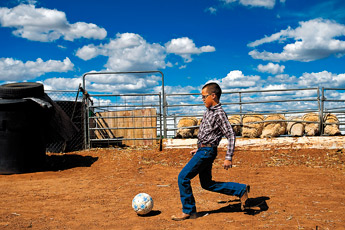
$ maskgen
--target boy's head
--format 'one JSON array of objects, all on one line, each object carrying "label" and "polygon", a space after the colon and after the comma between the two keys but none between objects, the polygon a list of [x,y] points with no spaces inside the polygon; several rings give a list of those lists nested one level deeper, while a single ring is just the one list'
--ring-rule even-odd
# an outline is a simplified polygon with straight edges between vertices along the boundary
[{"label": "boy's head", "polygon": [[208,83],[202,87],[202,98],[204,102],[206,107],[208,108],[217,104],[218,104],[222,93],[222,91],[220,87],[217,83],[214,82]]}]

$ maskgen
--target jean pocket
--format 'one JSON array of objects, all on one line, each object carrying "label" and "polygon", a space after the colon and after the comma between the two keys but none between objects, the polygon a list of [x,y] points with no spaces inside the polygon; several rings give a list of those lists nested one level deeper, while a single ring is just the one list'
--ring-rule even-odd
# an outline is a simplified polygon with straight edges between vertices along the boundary
[{"label": "jean pocket", "polygon": [[214,155],[214,149],[211,147],[204,147],[200,148],[200,153],[201,151],[200,158],[212,158]]}]

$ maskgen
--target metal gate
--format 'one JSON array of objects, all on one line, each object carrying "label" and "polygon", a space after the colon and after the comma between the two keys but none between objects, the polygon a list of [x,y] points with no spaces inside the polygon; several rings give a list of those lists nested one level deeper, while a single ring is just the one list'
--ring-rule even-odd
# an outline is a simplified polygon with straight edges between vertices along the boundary
[{"label": "metal gate", "polygon": [[[84,102],[86,107],[85,118],[85,131],[84,135],[85,141],[85,148],[97,147],[122,146],[147,146],[158,145],[162,150],[163,126],[165,126],[163,117],[165,101],[164,96],[164,74],[160,71],[133,71],[131,72],[95,72],[87,73],[83,75]],[[130,74],[129,77],[140,76],[147,74],[161,74],[162,86],[160,92],[156,93],[136,94],[88,94],[85,81],[86,77],[90,75],[118,75],[121,74]]]}]

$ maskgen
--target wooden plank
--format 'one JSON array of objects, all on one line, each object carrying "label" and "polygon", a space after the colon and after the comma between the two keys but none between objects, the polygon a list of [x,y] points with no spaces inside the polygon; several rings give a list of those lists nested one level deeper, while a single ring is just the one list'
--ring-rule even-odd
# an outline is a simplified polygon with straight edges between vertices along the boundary
[{"label": "wooden plank", "polygon": [[[124,139],[129,138],[157,138],[157,128],[146,128],[149,127],[156,127],[157,119],[157,113],[155,108],[150,108],[152,109],[147,109],[119,111],[113,111],[97,113],[97,116],[99,116],[98,123],[98,127],[109,128],[108,130],[96,130],[95,133],[98,139],[114,138],[123,137]],[[124,140],[123,144],[130,146],[138,145],[139,146],[148,146],[156,144],[156,140]],[[115,128],[117,129],[110,129]],[[134,128],[136,129],[129,129]]]}]

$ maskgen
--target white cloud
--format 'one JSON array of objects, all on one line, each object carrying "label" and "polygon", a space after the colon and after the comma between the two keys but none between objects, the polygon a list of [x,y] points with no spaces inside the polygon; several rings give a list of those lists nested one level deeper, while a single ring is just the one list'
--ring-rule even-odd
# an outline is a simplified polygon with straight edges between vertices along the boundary
[{"label": "white cloud", "polygon": [[240,3],[245,6],[260,7],[264,7],[270,9],[272,9],[275,5],[275,0],[240,0]]},{"label": "white cloud", "polygon": [[50,72],[65,72],[69,71],[73,69],[74,65],[67,56],[63,61],[52,60],[44,61],[40,58],[35,61],[28,61],[24,63],[23,61],[17,60],[10,58],[0,58],[0,81],[18,81],[34,79],[40,76]]},{"label": "white cloud", "polygon": [[243,74],[241,70],[233,70],[228,73],[226,77],[222,78],[214,79],[207,82],[216,82],[220,84],[223,89],[240,90],[240,88],[246,88],[246,90],[255,90],[276,89],[309,88],[315,88],[320,86],[324,87],[335,88],[345,88],[345,73],[337,74],[326,71],[323,71],[315,73],[305,73],[298,77],[292,75],[286,74],[279,74],[263,79],[257,75],[251,75],[247,76]]},{"label": "white cloud", "polygon": [[13,32],[13,35],[35,41],[48,42],[54,41],[62,37],[64,40],[72,41],[79,38],[98,39],[104,39],[107,34],[106,30],[97,26],[97,25],[91,23],[79,22],[72,24],[68,23],[65,13],[54,9],[54,10],[43,8],[36,8],[35,5],[30,5],[22,4],[10,9],[5,7],[0,8],[0,23],[2,27],[16,28]]},{"label": "white cloud", "polygon": [[261,79],[261,77],[256,75],[252,76],[246,76],[241,72],[243,71],[235,70],[228,73],[227,76],[219,80],[212,80],[208,82],[214,81],[217,82],[221,85],[222,88],[226,89],[240,87],[252,87],[257,85],[258,81],[262,80]]},{"label": "white cloud", "polygon": [[326,71],[322,71],[317,73],[311,72],[313,73],[303,73],[300,77],[292,76],[285,74],[279,74],[272,77],[268,77],[264,82],[262,80],[263,86],[270,84],[276,84],[285,85],[286,88],[314,88],[318,87],[341,88],[345,88],[345,73],[337,74]]},{"label": "white cloud", "polygon": [[185,62],[191,62],[192,60],[191,55],[196,54],[200,54],[206,52],[214,52],[215,48],[214,47],[209,45],[200,47],[201,48],[197,48],[194,42],[190,38],[186,37],[182,37],[182,38],[173,39],[165,44],[167,54],[168,53],[172,53],[180,56],[184,58]]},{"label": "white cloud", "polygon": [[288,28],[279,32],[263,38],[248,44],[249,47],[256,47],[263,44],[277,41],[281,43],[289,41],[288,39],[294,39],[296,42],[285,45],[281,53],[274,53],[266,51],[259,52],[258,50],[254,50],[248,53],[255,59],[275,61],[286,61],[291,60],[307,62],[328,57],[334,55],[339,57],[345,55],[345,41],[336,38],[340,37],[345,35],[345,25],[339,24],[333,21],[320,18],[304,22],[300,22],[300,26],[295,29]]},{"label": "white cloud", "polygon": [[146,70],[151,70],[164,69],[168,65],[172,65],[165,63],[166,54],[164,47],[156,43],[150,44],[138,34],[130,33],[124,33],[122,34],[117,34],[115,39],[110,40],[110,42],[106,44],[102,44],[98,46],[92,45],[88,45],[81,48],[77,51],[76,55],[80,58],[84,60],[89,60],[99,55],[101,55],[109,57],[107,62],[105,66],[107,71],[123,71]]},{"label": "white cloud", "polygon": [[66,49],[68,48],[62,45],[58,45],[59,48],[62,49]]},{"label": "white cloud", "polygon": [[265,72],[273,74],[279,74],[284,72],[285,67],[286,66],[277,64],[269,63],[266,65],[259,64],[258,67],[258,71],[263,72]]},{"label": "white cloud", "polygon": [[255,7],[264,7],[270,9],[274,8],[275,4],[275,0],[219,0],[225,2],[226,4],[230,4],[236,2],[237,2],[242,5],[246,6]]},{"label": "white cloud", "polygon": [[99,55],[102,52],[99,52],[99,48],[95,46],[92,44],[84,46],[83,47],[77,50],[76,55],[77,56],[82,59],[85,60],[89,60]]},{"label": "white cloud", "polygon": [[121,74],[114,74],[100,75],[94,74],[96,75],[91,75],[87,76],[87,81],[92,82],[100,84],[116,84],[117,86],[122,85],[127,85],[131,87],[133,87],[129,85],[137,85],[144,84],[146,88],[147,87],[152,87],[158,84],[158,83],[161,79],[161,75],[149,75]]},{"label": "white cloud", "polygon": [[[90,71],[96,74],[92,74],[86,75],[85,80],[85,87],[87,91],[92,92],[99,92],[117,94],[140,93],[156,93],[157,88],[161,88],[161,80],[162,78],[160,74],[149,73],[147,74],[98,74],[94,71]],[[44,87],[52,90],[76,90],[81,82],[82,84],[82,77],[77,77],[75,78],[50,78],[46,79],[43,83],[48,87]]]},{"label": "white cloud", "polygon": [[151,70],[162,69],[173,66],[170,62],[165,62],[167,55],[171,53],[178,55],[184,58],[186,63],[192,61],[191,55],[198,54],[205,52],[212,52],[216,49],[210,45],[197,48],[192,40],[188,38],[183,38],[173,39],[167,43],[166,43],[164,47],[156,43],[150,44],[143,38],[140,35],[132,33],[124,33],[122,34],[117,34],[115,39],[111,39],[109,43],[96,46],[92,44],[81,48],[75,53],[78,57],[84,60],[89,60],[99,55],[101,55],[109,57],[108,61],[105,66],[110,71],[122,71],[145,70]]},{"label": "white cloud", "polygon": [[140,35],[131,33],[126,33],[122,34],[118,34],[116,38],[109,43],[105,45],[100,49],[104,54],[109,57],[106,67],[110,70],[150,70],[163,69],[166,67],[165,58],[166,56],[164,48],[159,44],[155,43],[151,44],[147,42]]},{"label": "white cloud", "polygon": [[80,78],[50,78],[46,79],[42,82],[44,85],[45,90],[78,90],[79,84],[82,83],[82,79]]},{"label": "white cloud", "polygon": [[289,35],[291,32],[292,30],[289,26],[288,29],[284,30],[282,30],[279,32],[272,35],[268,37],[266,36],[263,38],[256,41],[252,42],[247,45],[250,47],[255,47],[261,45],[265,43],[270,43],[276,41],[280,42],[278,43],[283,43],[284,40],[285,42],[287,35]]},{"label": "white cloud", "polygon": [[94,24],[93,23],[77,22],[78,23],[70,24],[67,31],[63,32],[64,38],[65,40],[72,41],[75,39],[81,38],[82,37],[90,39],[103,39],[106,37],[107,33],[105,29],[101,28]]},{"label": "white cloud", "polygon": [[321,71],[323,72],[313,73],[305,73],[300,77],[298,79],[298,85],[302,87],[314,87],[318,86],[329,87],[345,87],[345,74],[336,74],[326,71]]},{"label": "white cloud", "polygon": [[211,13],[212,14],[216,14],[217,13],[217,9],[214,7],[210,7],[205,10],[206,11],[207,11]]},{"label": "white cloud", "polygon": [[273,76],[271,76],[267,78],[266,82],[277,83],[286,83],[290,84],[290,88],[295,88],[297,87],[293,86],[297,81],[297,78],[295,76],[291,76],[287,74],[279,74],[272,77]]},{"label": "white cloud", "polygon": [[219,0],[225,2],[227,4],[233,3],[237,1],[238,0]]},{"label": "white cloud", "polygon": [[[161,83],[160,82],[156,77],[137,78],[132,76],[130,76],[126,75],[124,80],[120,81],[119,80],[117,75],[113,80],[113,82],[107,83],[95,81],[94,82],[89,79],[87,82],[87,87],[88,91],[101,92],[110,92],[114,94],[131,93],[133,92],[138,93],[148,93],[153,92],[154,88]],[[103,78],[109,78],[104,76],[103,76]]]},{"label": "white cloud", "polygon": [[[270,84],[268,85],[267,85],[261,88],[261,90],[281,90],[286,89],[286,85],[284,84],[274,85]],[[271,93],[266,93],[269,94]]]},{"label": "white cloud", "polygon": [[[87,75],[85,79],[86,86],[86,90],[90,92],[105,92],[115,94],[132,93],[130,92],[141,93],[150,93],[155,92],[156,88],[160,85],[161,77],[157,75],[136,75],[130,74],[114,75],[108,74],[110,75]],[[78,89],[79,84],[82,83],[82,77],[76,78],[51,78],[44,80],[45,89],[58,90],[74,90]]]},{"label": "white cloud", "polygon": [[24,4],[30,4],[35,5],[37,2],[37,0],[17,0],[19,3]]},{"label": "white cloud", "polygon": [[[138,34],[129,33],[118,34],[106,44],[96,45],[90,44],[79,49],[75,54],[83,60],[89,60],[101,55],[109,58],[102,71],[130,71],[163,69],[167,67],[173,67],[172,63],[166,60],[168,54],[165,46],[155,43],[149,43]],[[143,92],[153,92],[157,86],[161,85],[161,76],[157,75],[141,77],[134,77],[127,75],[89,75],[87,78],[87,89],[91,91],[102,92],[123,93],[134,92],[138,93]],[[3,73],[0,80],[26,80],[36,78],[48,72],[63,72],[73,69],[73,65],[67,57],[64,62],[54,61],[43,62],[41,58],[34,62],[30,62],[25,63],[11,59],[0,59],[0,69]],[[58,90],[65,89],[76,90],[81,80],[78,78],[48,78],[44,82],[48,89],[53,89]],[[187,48],[183,52],[191,52],[191,55],[211,51],[210,45],[199,48],[195,50]],[[187,67],[182,64],[181,68]]]},{"label": "white cloud", "polygon": [[[267,90],[280,90],[296,88],[314,88],[320,85],[330,87],[344,87],[345,83],[345,74],[336,74],[325,71],[317,73],[304,73],[301,77],[290,76],[287,74],[276,75],[265,80],[261,79],[260,76],[246,76],[240,70],[230,71],[226,77],[212,80],[219,83],[223,90],[227,92],[232,91]],[[134,92],[160,92],[162,87],[158,84],[160,76],[149,75],[145,77],[132,78],[130,75],[121,75],[105,77],[98,75],[90,75],[86,80],[87,90],[92,92],[96,91],[101,92],[111,92],[115,94]],[[242,101],[245,102],[265,100],[284,100],[288,98],[308,98],[312,97],[316,99],[317,94],[316,90],[304,90],[302,91],[291,91],[283,93],[271,92],[242,94]],[[256,104],[249,104],[244,107],[249,111],[263,111],[268,110],[272,111],[281,110],[285,110],[287,106],[297,110],[317,106],[316,101],[312,103],[303,102],[264,104],[259,106]],[[44,81],[45,89],[65,89],[76,90],[82,78],[52,78]],[[187,95],[179,97],[169,97],[167,101],[171,104],[201,103],[201,98],[197,95]],[[200,90],[201,86],[197,87],[188,86],[184,87],[180,86],[172,86],[166,85],[165,92],[169,94],[174,93],[190,93],[196,90]],[[232,102],[236,100],[238,101],[238,97],[231,94],[223,94],[222,101]],[[177,107],[171,109],[170,113],[186,113],[186,111]],[[332,95],[332,99],[337,96],[338,100],[341,96]]]}]

